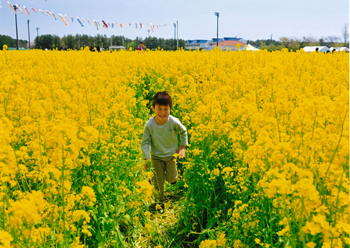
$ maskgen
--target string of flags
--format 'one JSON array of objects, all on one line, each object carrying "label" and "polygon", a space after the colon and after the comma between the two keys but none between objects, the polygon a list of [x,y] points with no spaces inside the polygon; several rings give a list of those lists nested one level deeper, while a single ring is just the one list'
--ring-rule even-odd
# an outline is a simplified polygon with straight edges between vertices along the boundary
[{"label": "string of flags", "polygon": [[[106,29],[111,28],[118,27],[122,28],[127,27],[127,23],[119,22],[121,23],[115,22],[111,22],[103,20],[101,22],[98,20],[93,19],[92,22],[98,31],[101,26]],[[155,24],[149,23],[128,23],[129,26],[132,27],[134,26],[137,29],[141,29],[145,26],[149,27],[153,33],[155,29],[158,29],[162,27],[171,26],[170,23]],[[50,16],[57,20],[55,13],[51,11],[38,9],[39,12],[46,16]],[[86,26],[84,18],[78,18],[80,17],[73,18],[73,16],[70,17],[72,23],[73,23],[75,19],[82,27]],[[21,8],[17,4],[13,5],[8,1],[7,2],[8,4],[15,13],[17,12],[16,10],[20,11],[22,15],[24,13]],[[67,27],[69,23],[69,18],[65,13],[64,17],[62,14],[58,13],[58,16]],[[23,6],[23,8],[27,13],[30,17],[30,14],[29,9],[25,6]],[[33,13],[37,14],[37,12],[33,7],[29,8],[31,9]],[[86,23],[92,26],[91,22],[87,19],[86,18]],[[0,3],[0,8],[2,8],[1,4],[1,0]]]}]

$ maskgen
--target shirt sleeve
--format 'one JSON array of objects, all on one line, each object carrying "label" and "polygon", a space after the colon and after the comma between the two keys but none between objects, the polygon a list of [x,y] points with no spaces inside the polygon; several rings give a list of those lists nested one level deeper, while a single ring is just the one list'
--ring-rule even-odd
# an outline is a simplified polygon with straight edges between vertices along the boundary
[{"label": "shirt sleeve", "polygon": [[143,134],[143,138],[141,142],[141,146],[143,154],[143,159],[148,159],[150,158],[149,151],[150,148],[151,134],[149,129],[146,124],[145,127]]},{"label": "shirt sleeve", "polygon": [[180,137],[180,145],[183,146],[187,146],[188,144],[187,130],[185,126],[178,120],[177,119],[177,124],[178,130]]}]

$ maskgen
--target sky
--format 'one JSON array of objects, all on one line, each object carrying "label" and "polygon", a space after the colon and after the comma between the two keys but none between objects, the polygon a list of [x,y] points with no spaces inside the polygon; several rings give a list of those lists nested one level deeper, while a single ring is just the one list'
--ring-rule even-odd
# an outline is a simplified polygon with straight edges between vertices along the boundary
[{"label": "sky", "polygon": [[[30,37],[33,41],[37,34],[36,28],[39,28],[39,35],[50,34],[62,37],[69,34],[85,34],[93,36],[98,34],[110,36],[115,35],[122,35],[133,40],[137,37],[145,38],[149,35],[147,24],[151,23],[160,26],[149,33],[150,37],[165,38],[174,38],[174,30],[173,23],[178,22],[178,38],[186,40],[193,39],[211,39],[217,37],[217,19],[215,12],[219,13],[218,23],[219,29],[219,37],[239,37],[247,40],[270,39],[278,40],[282,37],[294,38],[313,37],[318,39],[322,37],[333,36],[342,37],[341,30],[345,23],[349,24],[349,0],[229,0],[142,0],[94,0],[10,0],[11,4],[18,4],[25,14],[17,11],[18,31],[19,39],[28,40],[28,29],[27,20],[29,20]],[[0,0],[1,5],[0,12],[0,34],[16,38],[15,14],[6,1]],[[102,26],[102,20],[117,23],[127,23],[126,27],[121,28],[117,26],[106,29],[100,26],[98,31],[91,20],[99,20]],[[57,20],[51,16],[40,13],[38,9],[55,13]],[[67,27],[59,17],[59,13],[69,18]],[[84,28],[79,24],[76,17],[85,19]],[[24,9],[25,5],[29,11],[29,16]],[[141,30],[139,27],[139,22],[144,24]],[[36,10],[36,14],[32,11],[31,6]],[[86,22],[88,18],[91,25]],[[70,17],[74,17],[73,23]],[[138,28],[134,28],[137,22]],[[133,22],[133,26],[128,25]]]}]

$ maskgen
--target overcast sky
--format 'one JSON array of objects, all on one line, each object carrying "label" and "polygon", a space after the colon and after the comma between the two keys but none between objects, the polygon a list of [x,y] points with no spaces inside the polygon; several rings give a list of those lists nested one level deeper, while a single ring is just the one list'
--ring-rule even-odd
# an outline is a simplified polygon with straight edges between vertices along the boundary
[{"label": "overcast sky", "polygon": [[[146,39],[148,35],[146,23],[162,24],[160,28],[150,32],[150,36],[166,38],[174,38],[174,32],[173,22],[178,21],[179,39],[210,39],[216,37],[217,18],[213,12],[219,12],[219,37],[240,37],[247,40],[266,39],[272,38],[276,40],[284,36],[291,38],[295,37],[300,39],[304,36],[319,38],[331,35],[341,37],[341,30],[345,23],[349,23],[349,0],[230,0],[165,0],[161,1],[155,0],[99,0],[10,0],[11,4],[18,4],[25,14],[17,13],[19,38],[28,40],[28,31],[27,20],[30,19],[30,30],[31,40],[35,39],[37,32],[35,28],[39,27],[39,35],[48,34],[54,34],[60,36],[71,34],[87,34],[93,36],[97,34],[116,35],[122,35],[133,39],[138,36]],[[0,12],[0,34],[16,38],[15,14],[6,1],[0,0],[1,5]],[[93,19],[119,23],[127,23],[127,27],[104,28],[100,26],[98,31],[92,21]],[[46,16],[38,11],[38,9],[51,11],[55,13],[57,20],[50,16]],[[69,17],[68,27],[64,25],[58,15],[60,13]],[[86,20],[83,28],[76,19],[77,16]],[[29,10],[30,16],[25,12],[23,5]],[[143,23],[143,28],[139,29],[139,23]],[[32,11],[31,6],[36,10],[36,14]],[[138,23],[138,29],[135,28],[135,23]],[[131,28],[128,23],[134,23]],[[86,22],[88,18],[91,25]],[[70,21],[73,16],[75,21]],[[168,26],[162,26],[165,22]]]}]

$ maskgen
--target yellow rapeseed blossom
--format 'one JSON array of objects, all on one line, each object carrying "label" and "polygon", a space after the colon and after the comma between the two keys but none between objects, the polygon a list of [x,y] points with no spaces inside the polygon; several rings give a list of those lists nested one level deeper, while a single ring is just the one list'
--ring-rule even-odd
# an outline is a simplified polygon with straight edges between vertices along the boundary
[{"label": "yellow rapeseed blossom", "polygon": [[[86,51],[46,51],[32,50],[21,53],[5,50],[0,52],[1,81],[0,94],[0,191],[0,218],[5,220],[5,231],[17,238],[10,241],[13,246],[26,246],[31,234],[34,247],[46,242],[56,246],[61,242],[69,242],[71,246],[84,246],[68,237],[78,237],[94,247],[98,241],[89,230],[99,229],[110,225],[122,243],[124,237],[130,245],[138,246],[141,242],[134,237],[145,237],[148,227],[140,228],[148,207],[152,200],[152,187],[146,179],[152,176],[144,170],[140,146],[144,125],[150,117],[150,100],[157,91],[167,90],[173,98],[172,113],[186,126],[191,144],[186,150],[186,160],[179,163],[179,185],[184,184],[184,199],[188,200],[185,211],[178,213],[176,206],[170,210],[191,230],[208,224],[211,218],[216,221],[211,231],[221,234],[216,240],[202,241],[203,248],[224,243],[228,247],[245,247],[242,241],[251,239],[251,234],[267,247],[269,242],[261,231],[267,226],[275,233],[291,240],[295,246],[338,247],[349,245],[349,96],[349,55],[344,52],[332,54],[279,51],[274,52],[260,51],[223,52],[218,49],[208,52],[198,50],[189,52],[146,51],[141,53],[131,51],[92,53]],[[160,241],[162,234],[154,239],[142,240],[143,245],[165,244]],[[157,224],[157,216],[146,219],[152,230],[164,230],[152,227]],[[139,225],[133,225],[131,216],[138,220]],[[264,222],[267,216],[272,220],[268,224]],[[203,194],[209,198],[202,202]],[[224,228],[227,236],[221,236]]]},{"label": "yellow rapeseed blossom", "polygon": [[204,240],[203,242],[202,240],[199,246],[199,248],[215,248],[217,247],[217,243],[216,240]]},{"label": "yellow rapeseed blossom", "polygon": [[11,245],[11,241],[13,241],[13,237],[8,232],[1,230],[0,231],[0,248],[9,248],[13,247]]}]

